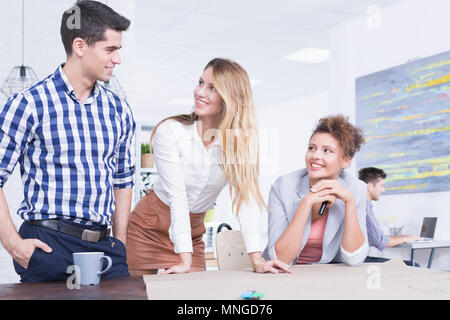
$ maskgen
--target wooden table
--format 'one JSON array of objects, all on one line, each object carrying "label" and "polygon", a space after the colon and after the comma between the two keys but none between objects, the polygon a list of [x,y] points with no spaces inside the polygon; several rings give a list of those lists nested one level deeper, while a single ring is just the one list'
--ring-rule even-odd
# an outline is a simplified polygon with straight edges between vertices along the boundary
[{"label": "wooden table", "polygon": [[146,288],[142,277],[122,277],[124,278],[102,279],[99,285],[83,286],[79,289],[68,289],[66,281],[51,282],[29,283],[0,284],[0,299],[3,300],[147,300]]}]

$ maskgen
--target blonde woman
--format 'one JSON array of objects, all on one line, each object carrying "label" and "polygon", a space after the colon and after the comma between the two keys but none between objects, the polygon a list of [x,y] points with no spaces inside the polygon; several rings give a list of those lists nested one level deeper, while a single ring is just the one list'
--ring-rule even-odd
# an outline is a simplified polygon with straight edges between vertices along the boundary
[{"label": "blonde woman", "polygon": [[245,245],[255,272],[290,272],[289,267],[279,260],[263,261],[260,232],[261,209],[265,204],[258,186],[258,149],[254,107],[249,79],[245,70],[238,63],[225,59],[216,58],[209,62],[205,68],[194,91],[194,108],[192,114],[169,117],[160,122],[153,131],[150,139],[154,149],[155,165],[159,174],[152,189],[148,190],[147,194],[136,206],[130,217],[127,245],[127,261],[131,275],[155,274],[160,269],[166,269],[163,273],[181,273],[205,270],[204,244],[202,238],[205,232],[204,217],[207,210],[211,208],[222,189],[228,184],[232,198],[233,208],[238,217]]}]

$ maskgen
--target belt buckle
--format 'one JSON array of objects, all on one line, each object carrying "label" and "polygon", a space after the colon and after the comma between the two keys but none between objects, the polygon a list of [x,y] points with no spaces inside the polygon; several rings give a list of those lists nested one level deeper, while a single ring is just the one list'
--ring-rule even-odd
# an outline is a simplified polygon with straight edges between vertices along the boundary
[{"label": "belt buckle", "polygon": [[94,242],[98,242],[100,238],[101,234],[101,232],[99,231],[94,231],[86,229],[82,232],[81,238],[83,241]]}]

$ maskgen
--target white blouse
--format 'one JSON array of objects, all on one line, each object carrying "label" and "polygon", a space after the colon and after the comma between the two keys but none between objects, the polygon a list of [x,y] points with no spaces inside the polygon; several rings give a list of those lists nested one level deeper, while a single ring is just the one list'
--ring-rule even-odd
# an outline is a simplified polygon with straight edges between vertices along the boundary
[{"label": "white blouse", "polygon": [[[193,252],[189,213],[203,213],[211,208],[222,190],[227,184],[225,177],[220,166],[222,148],[219,140],[205,147],[197,131],[197,122],[191,125],[185,125],[175,120],[165,120],[157,129],[153,139],[154,160],[158,174],[155,179],[153,189],[160,200],[170,207],[171,223],[169,230],[169,236],[174,245],[174,253],[185,252]],[[248,203],[242,203],[238,216],[240,227],[247,252],[262,251],[261,240],[262,214],[254,199]]]}]

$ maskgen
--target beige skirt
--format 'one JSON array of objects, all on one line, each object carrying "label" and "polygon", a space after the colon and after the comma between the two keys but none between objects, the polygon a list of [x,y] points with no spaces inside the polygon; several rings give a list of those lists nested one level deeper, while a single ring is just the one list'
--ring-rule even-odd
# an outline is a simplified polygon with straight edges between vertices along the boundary
[{"label": "beige skirt", "polygon": [[[137,204],[130,216],[127,239],[127,262],[130,269],[137,269],[141,270],[169,268],[179,263],[178,255],[174,251],[174,246],[169,237],[169,229],[171,220],[170,215],[170,207],[163,203],[157,196],[151,188],[147,193]],[[204,223],[204,219],[206,212],[198,214],[190,213],[191,232],[193,248],[192,261],[191,267],[200,270],[206,270],[203,235],[206,231]]]}]

